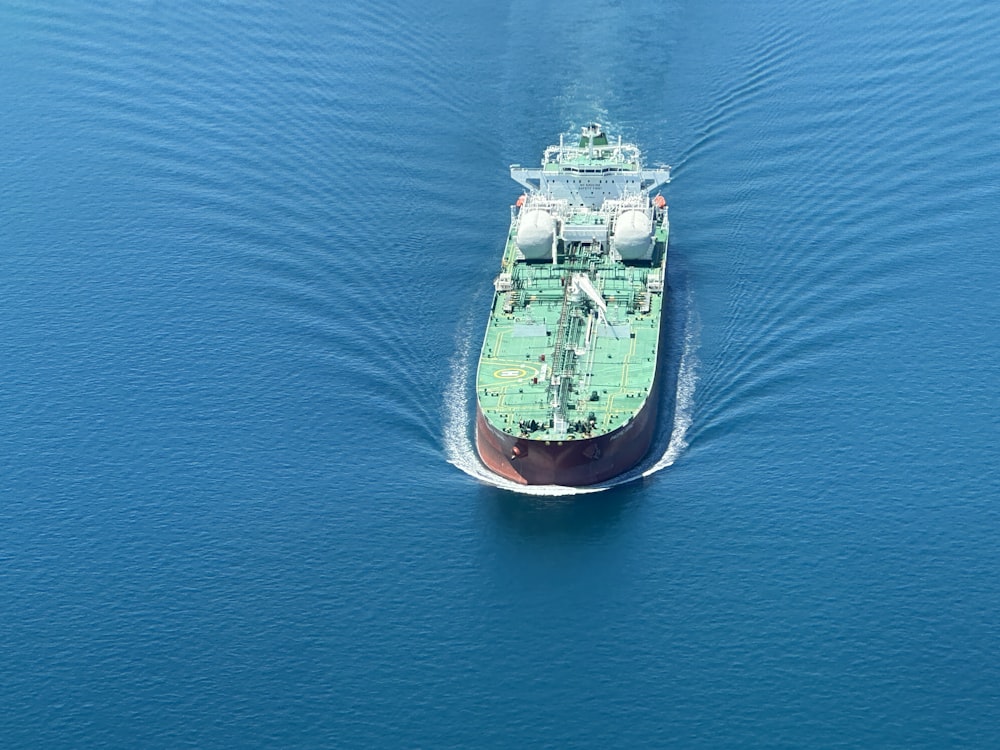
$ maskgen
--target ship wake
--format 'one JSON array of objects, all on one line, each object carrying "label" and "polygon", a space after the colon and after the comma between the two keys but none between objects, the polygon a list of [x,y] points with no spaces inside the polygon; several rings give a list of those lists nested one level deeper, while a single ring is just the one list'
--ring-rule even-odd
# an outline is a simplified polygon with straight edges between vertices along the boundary
[{"label": "ship wake", "polygon": [[472,439],[472,394],[469,388],[469,378],[473,368],[470,363],[473,324],[462,326],[450,368],[450,379],[444,395],[445,425],[443,439],[447,460],[466,474],[488,485],[522,494],[541,496],[565,496],[599,492],[650,476],[674,463],[688,446],[686,435],[692,421],[697,377],[698,322],[690,292],[687,296],[682,351],[677,370],[674,416],[669,435],[663,434],[650,452],[650,456],[633,469],[605,483],[584,487],[569,487],[557,485],[523,485],[505,479],[488,470],[479,460]]}]

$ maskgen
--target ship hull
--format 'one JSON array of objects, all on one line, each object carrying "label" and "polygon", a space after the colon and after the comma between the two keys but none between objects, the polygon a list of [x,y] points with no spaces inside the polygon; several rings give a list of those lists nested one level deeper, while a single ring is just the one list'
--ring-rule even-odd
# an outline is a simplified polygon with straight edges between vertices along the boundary
[{"label": "ship hull", "polygon": [[650,393],[641,409],[629,423],[614,431],[597,437],[559,441],[546,441],[526,439],[497,429],[490,424],[477,403],[476,440],[477,450],[482,461],[493,472],[514,482],[529,485],[585,486],[602,482],[625,472],[637,464],[648,452],[655,433],[660,378],[658,372]]},{"label": "ship hull", "polygon": [[529,485],[585,486],[603,483],[634,468],[650,450],[657,424],[669,226],[666,198],[651,191],[670,181],[670,168],[643,169],[640,150],[633,144],[610,141],[598,122],[584,127],[576,145],[560,142],[544,150],[540,169],[511,165],[511,176],[525,191],[511,207],[511,219],[476,373],[476,448],[487,469],[513,482]]}]

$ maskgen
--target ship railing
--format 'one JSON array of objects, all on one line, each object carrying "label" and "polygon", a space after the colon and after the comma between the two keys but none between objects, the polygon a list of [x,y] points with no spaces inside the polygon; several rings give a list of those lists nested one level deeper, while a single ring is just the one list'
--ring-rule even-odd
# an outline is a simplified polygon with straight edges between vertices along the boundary
[{"label": "ship railing", "polygon": [[586,157],[592,157],[595,152],[608,162],[619,164],[641,163],[641,150],[633,144],[611,143],[605,146],[596,146],[591,149],[563,143],[561,138],[561,144],[550,146],[543,151],[542,165],[551,164],[559,164]]},{"label": "ship railing", "polygon": [[637,208],[642,209],[648,208],[649,200],[648,195],[641,192],[632,192],[622,194],[620,198],[607,198],[602,202],[601,212],[612,216],[616,216],[624,210]]}]

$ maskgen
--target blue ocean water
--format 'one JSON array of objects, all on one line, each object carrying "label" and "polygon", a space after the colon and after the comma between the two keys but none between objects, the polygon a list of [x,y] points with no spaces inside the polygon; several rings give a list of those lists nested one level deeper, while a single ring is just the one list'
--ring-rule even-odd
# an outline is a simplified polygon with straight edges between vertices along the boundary
[{"label": "blue ocean water", "polygon": [[[0,4],[0,746],[5,748],[352,747],[996,747],[1000,733],[1000,421],[996,397],[1000,378],[1000,136],[1000,16],[989,3],[787,3],[591,2],[431,4],[62,2]],[[470,446],[470,380],[516,186],[507,165],[533,163],[554,138],[594,119],[642,146],[651,161],[673,163],[668,380],[657,447],[635,479],[599,492],[563,497],[519,494],[482,481]]]}]

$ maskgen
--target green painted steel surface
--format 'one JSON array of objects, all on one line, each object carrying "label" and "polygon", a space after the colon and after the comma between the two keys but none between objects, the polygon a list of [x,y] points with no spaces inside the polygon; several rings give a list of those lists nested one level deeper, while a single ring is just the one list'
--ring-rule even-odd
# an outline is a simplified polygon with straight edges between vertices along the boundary
[{"label": "green painted steel surface", "polygon": [[[519,261],[514,229],[509,233],[500,274],[510,274],[509,291],[496,291],[477,372],[477,398],[486,419],[501,431],[538,440],[574,440],[608,433],[626,424],[641,408],[655,381],[664,291],[649,291],[650,276],[655,290],[665,275],[668,229],[665,223],[657,227],[652,261],[623,263],[587,243],[560,243],[557,261]],[[587,295],[573,295],[572,274],[586,273],[608,306],[604,315]],[[583,222],[583,214],[573,218]]]}]

